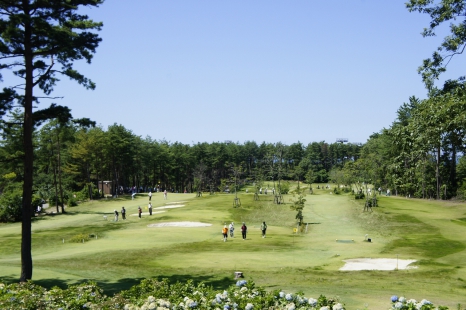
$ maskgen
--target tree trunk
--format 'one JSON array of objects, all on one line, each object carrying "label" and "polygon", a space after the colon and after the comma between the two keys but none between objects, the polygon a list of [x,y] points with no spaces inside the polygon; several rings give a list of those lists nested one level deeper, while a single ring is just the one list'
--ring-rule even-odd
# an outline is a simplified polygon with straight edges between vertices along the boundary
[{"label": "tree trunk", "polygon": [[60,201],[61,209],[62,213],[66,213],[64,207],[64,199],[62,183],[61,170],[61,150],[60,141],[58,133],[57,134],[58,152],[58,160],[57,165],[58,177],[60,196]]},{"label": "tree trunk", "polygon": [[450,178],[452,190],[453,193],[456,193],[457,187],[458,187],[456,173],[456,163],[457,155],[456,146],[453,142],[452,147],[452,161],[451,165]]},{"label": "tree trunk", "polygon": [[92,187],[90,183],[90,174],[89,163],[86,163],[86,169],[87,177],[88,189],[89,199],[92,200],[93,200],[92,189]]},{"label": "tree trunk", "polygon": [[[56,212],[58,215],[59,211],[58,194],[58,190],[57,183],[58,185],[57,178],[57,166],[55,161],[53,147],[51,149],[51,157],[50,155],[51,160],[51,164],[53,172],[53,183],[55,195]],[[51,139],[51,144],[53,144],[53,142]]]},{"label": "tree trunk", "polygon": [[439,171],[440,159],[440,145],[437,149],[436,160],[436,198],[437,200],[440,199],[440,175]]},{"label": "tree trunk", "polygon": [[[32,227],[31,221],[32,213],[31,207],[32,201],[33,175],[33,142],[32,138],[33,130],[32,110],[33,102],[33,58],[31,42],[32,31],[30,23],[24,24],[24,52],[26,76],[25,81],[24,115],[23,132],[24,160],[24,178],[22,198],[22,227],[21,231],[22,235],[21,244],[21,266],[20,283],[32,279],[32,273],[33,269],[31,247],[32,249],[32,239],[31,235]],[[23,3],[25,13],[29,13],[29,1],[24,0]]]}]

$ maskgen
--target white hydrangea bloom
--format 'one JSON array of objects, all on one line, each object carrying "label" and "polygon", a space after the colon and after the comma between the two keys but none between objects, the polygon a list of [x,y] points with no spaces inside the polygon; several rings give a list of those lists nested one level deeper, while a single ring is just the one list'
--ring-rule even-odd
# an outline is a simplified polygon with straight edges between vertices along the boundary
[{"label": "white hydrangea bloom", "polygon": [[344,310],[343,305],[340,303],[336,303],[338,304],[333,305],[332,310]]},{"label": "white hydrangea bloom", "polygon": [[253,304],[249,303],[248,303],[245,308],[245,310],[252,310],[254,308]]},{"label": "white hydrangea bloom", "polygon": [[314,307],[316,306],[318,301],[317,300],[313,298],[309,298],[308,302],[310,306]]}]

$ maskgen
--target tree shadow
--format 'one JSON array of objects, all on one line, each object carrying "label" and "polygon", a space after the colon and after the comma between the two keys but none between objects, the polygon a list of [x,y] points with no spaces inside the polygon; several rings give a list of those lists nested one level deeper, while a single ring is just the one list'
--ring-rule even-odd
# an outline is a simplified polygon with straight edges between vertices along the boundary
[{"label": "tree shadow", "polygon": [[[91,281],[95,281],[99,287],[103,289],[104,293],[108,296],[112,296],[122,291],[127,290],[138,284],[146,278],[123,278],[116,281],[101,281],[94,279],[69,280],[63,279],[51,279],[46,279],[34,280],[33,283],[49,290],[54,287],[58,287],[62,289],[66,289],[71,285],[77,285]],[[192,280],[196,285],[202,283],[206,284],[208,287],[212,287],[216,290],[226,290],[237,281],[227,276],[220,278],[209,276],[195,276],[180,274],[176,274],[174,275],[160,275],[154,278],[160,281],[164,279],[168,279],[169,283],[172,284],[179,282],[183,283]],[[19,283],[19,278],[10,276],[6,276],[4,277],[0,277],[0,283],[9,284]]]},{"label": "tree shadow", "polygon": [[[216,290],[226,290],[232,285],[236,283],[236,281],[228,277],[218,278],[211,276],[194,276],[182,274],[170,275],[160,275],[154,278],[160,281],[164,279],[168,279],[169,283],[172,284],[179,282],[183,283],[192,280],[196,284],[203,283],[210,287],[212,287]],[[103,289],[106,295],[111,296],[124,290],[128,290],[132,287],[139,284],[145,278],[124,278],[114,282],[97,281],[98,285]]]}]

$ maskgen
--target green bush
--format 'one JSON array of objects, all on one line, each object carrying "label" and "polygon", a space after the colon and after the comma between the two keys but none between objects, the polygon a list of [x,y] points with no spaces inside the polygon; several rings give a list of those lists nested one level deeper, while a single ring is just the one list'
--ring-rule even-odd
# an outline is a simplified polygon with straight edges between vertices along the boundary
[{"label": "green bush", "polygon": [[280,193],[283,194],[288,194],[290,190],[290,183],[288,182],[281,182],[280,185]]},{"label": "green bush", "polygon": [[5,192],[0,196],[0,222],[16,222],[21,220],[22,212],[22,192],[19,188],[17,190]]},{"label": "green bush", "polygon": [[[244,309],[248,310],[261,309],[273,309],[277,310],[292,309],[310,310],[323,309],[344,310],[344,304],[340,303],[337,298],[331,298],[321,295],[317,298],[307,298],[301,293],[288,293],[278,290],[268,292],[261,288],[256,288],[253,281],[240,280],[233,286],[226,290],[219,292],[203,284],[195,285],[191,282],[170,284],[167,280],[146,279],[128,290],[118,293],[111,297],[104,295],[102,289],[93,282],[70,286],[66,289],[55,287],[48,290],[31,282],[6,285],[0,283],[0,309],[46,310],[51,309],[68,309],[72,310],[85,309],[97,309],[101,310],[114,309],[140,310],[145,309],[231,309]],[[391,309],[422,309],[426,310],[439,309],[449,309],[442,306],[435,306],[430,302],[424,299],[420,302],[402,297],[393,296],[387,299],[387,304],[391,301]]]},{"label": "green bush", "polygon": [[84,241],[89,241],[90,239],[89,234],[86,234],[83,233],[72,236],[69,240],[69,242],[78,243],[82,243],[84,239]]},{"label": "green bush", "polygon": [[365,196],[363,192],[358,192],[360,193],[355,193],[354,195],[355,199],[364,199],[365,197]]}]

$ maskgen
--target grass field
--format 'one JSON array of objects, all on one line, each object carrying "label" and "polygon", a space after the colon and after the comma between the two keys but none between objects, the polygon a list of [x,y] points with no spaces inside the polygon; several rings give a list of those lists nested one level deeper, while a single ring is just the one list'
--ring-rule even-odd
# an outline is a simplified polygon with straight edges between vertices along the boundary
[{"label": "grass field", "polygon": [[[425,298],[437,304],[446,305],[453,309],[459,304],[466,309],[466,204],[390,197],[380,197],[379,206],[371,212],[363,212],[363,207],[349,195],[334,195],[328,190],[314,190],[314,195],[308,195],[304,212],[304,221],[309,223],[307,233],[293,234],[295,212],[290,210],[291,195],[285,195],[285,205],[272,204],[272,196],[261,195],[259,201],[254,201],[252,193],[239,192],[242,207],[233,209],[234,194],[205,195],[196,199],[195,194],[169,194],[165,201],[162,193],[155,193],[151,199],[154,208],[180,203],[185,207],[166,209],[153,209],[164,213],[144,214],[140,220],[136,215],[138,204],[147,212],[148,195],[138,195],[134,201],[129,197],[88,202],[67,209],[68,214],[43,216],[33,220],[33,281],[45,287],[64,286],[90,279],[95,280],[109,294],[128,288],[147,277],[167,278],[173,281],[202,281],[220,290],[234,283],[234,271],[242,271],[246,278],[267,289],[281,289],[292,292],[302,291],[309,297],[317,298],[321,294],[331,297],[337,297],[350,309],[387,309],[393,294],[419,299]],[[18,281],[20,271],[20,224],[0,224],[0,282],[10,283]],[[353,258],[397,258],[402,259],[416,259],[415,269],[384,271],[338,271],[344,264],[343,260]],[[210,223],[210,227],[148,227],[149,224],[188,221]],[[236,236],[223,243],[221,227],[235,221]],[[123,205],[127,210],[127,221],[113,222],[113,209],[120,211]],[[241,239],[240,227],[243,220],[248,226],[248,240]],[[261,238],[260,225],[263,220],[268,223],[267,238]],[[81,235],[93,237],[86,241],[71,242]],[[373,240],[369,243],[364,241],[366,233]],[[337,243],[336,239],[355,241]]]}]

